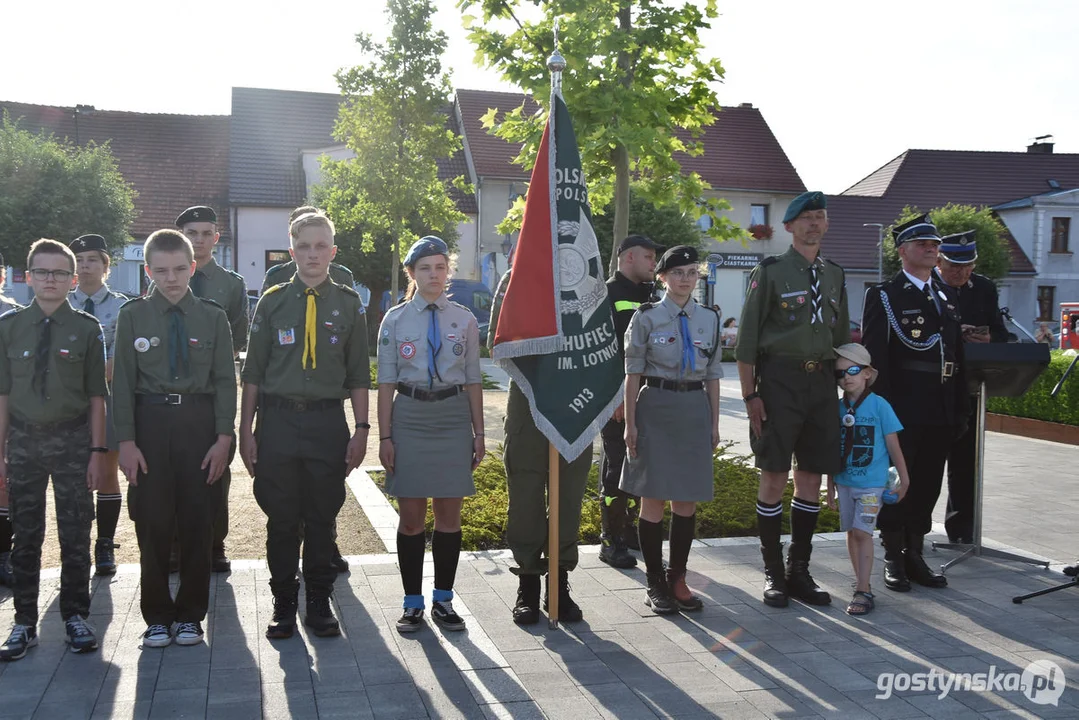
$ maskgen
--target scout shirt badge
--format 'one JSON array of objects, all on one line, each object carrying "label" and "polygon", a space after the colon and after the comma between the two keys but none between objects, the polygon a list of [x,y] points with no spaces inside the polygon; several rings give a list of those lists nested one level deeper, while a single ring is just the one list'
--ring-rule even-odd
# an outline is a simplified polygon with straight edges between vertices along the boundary
[{"label": "scout shirt badge", "polygon": [[291,345],[296,343],[294,328],[290,328],[286,329],[278,329],[278,340],[280,345]]},{"label": "scout shirt badge", "polygon": [[402,358],[408,360],[415,356],[416,352],[416,346],[411,342],[406,342],[400,346],[399,352]]},{"label": "scout shirt badge", "polygon": [[144,353],[148,351],[150,347],[150,342],[147,338],[143,337],[138,337],[134,342],[134,347],[136,351],[140,353]]}]

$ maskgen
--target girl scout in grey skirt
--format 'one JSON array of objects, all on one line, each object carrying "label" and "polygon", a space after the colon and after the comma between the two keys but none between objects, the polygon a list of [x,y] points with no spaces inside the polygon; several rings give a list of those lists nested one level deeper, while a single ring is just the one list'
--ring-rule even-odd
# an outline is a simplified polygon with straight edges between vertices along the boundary
[{"label": "girl scout in grey skirt", "polygon": [[[722,376],[719,319],[715,312],[698,304],[691,296],[698,281],[698,254],[693,247],[675,246],[665,253],[655,268],[667,291],[662,302],[642,304],[631,320],[626,336],[625,430],[627,453],[619,489],[641,498],[638,532],[648,580],[646,603],[658,614],[701,609],[702,602],[690,592],[685,580],[687,560],[695,531],[695,503],[713,499],[713,452],[718,442],[719,380]],[[671,502],[670,561],[665,573],[662,561],[662,525],[665,502]]]},{"label": "girl scout in grey skirt", "polygon": [[398,561],[404,589],[404,613],[397,623],[399,632],[412,632],[421,628],[424,606],[422,584],[427,498],[431,498],[436,522],[431,545],[435,569],[431,614],[435,621],[447,630],[464,630],[465,622],[452,610],[453,587],[461,545],[460,519],[463,497],[474,494],[472,472],[485,455],[478,325],[470,310],[447,299],[445,292],[448,274],[448,248],[441,239],[428,235],[413,245],[403,261],[411,280],[405,302],[390,309],[382,321],[378,343],[378,381],[379,457],[386,470],[386,493],[398,498],[400,514],[397,542]]}]

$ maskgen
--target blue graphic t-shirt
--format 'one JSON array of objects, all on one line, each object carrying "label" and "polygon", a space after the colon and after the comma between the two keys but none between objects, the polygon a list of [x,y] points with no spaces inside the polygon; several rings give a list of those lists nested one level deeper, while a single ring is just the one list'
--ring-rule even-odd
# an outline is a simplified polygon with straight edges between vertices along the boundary
[{"label": "blue graphic t-shirt", "polygon": [[[847,451],[844,460],[844,470],[835,477],[835,484],[863,488],[883,487],[887,484],[888,472],[891,462],[886,445],[886,436],[904,429],[887,400],[871,392],[856,409],[854,427],[840,427],[844,438],[843,448]],[[840,421],[847,413],[847,404],[840,398]]]}]

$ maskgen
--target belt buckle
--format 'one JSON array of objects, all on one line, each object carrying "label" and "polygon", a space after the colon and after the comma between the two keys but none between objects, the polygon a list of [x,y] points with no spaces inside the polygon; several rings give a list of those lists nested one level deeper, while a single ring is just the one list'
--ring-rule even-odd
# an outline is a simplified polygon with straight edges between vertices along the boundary
[{"label": "belt buckle", "polygon": [[165,404],[170,405],[182,405],[182,394],[165,394]]},{"label": "belt buckle", "polygon": [[687,382],[683,381],[676,381],[672,384],[674,384],[674,390],[678,392],[685,392],[687,388]]},{"label": "belt buckle", "polygon": [[815,360],[808,360],[803,363],[803,370],[807,373],[811,373],[815,372],[819,370],[821,365],[819,361]]},{"label": "belt buckle", "polygon": [[955,372],[955,363],[952,361],[944,361],[942,368],[942,376],[945,378],[949,378],[953,376]]}]

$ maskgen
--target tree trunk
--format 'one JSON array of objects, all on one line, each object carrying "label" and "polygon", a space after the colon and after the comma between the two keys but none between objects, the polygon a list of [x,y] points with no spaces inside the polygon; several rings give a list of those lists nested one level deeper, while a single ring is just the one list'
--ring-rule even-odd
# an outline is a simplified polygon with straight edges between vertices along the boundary
[{"label": "tree trunk", "polygon": [[613,276],[617,266],[617,248],[619,244],[629,233],[629,161],[628,152],[624,145],[618,144],[612,151],[612,159],[615,171],[614,209],[612,254],[609,269],[609,275]]},{"label": "tree trunk", "polygon": [[391,283],[390,287],[391,299],[390,306],[397,305],[399,288],[399,275],[400,275],[398,242],[395,238],[391,246]]}]

